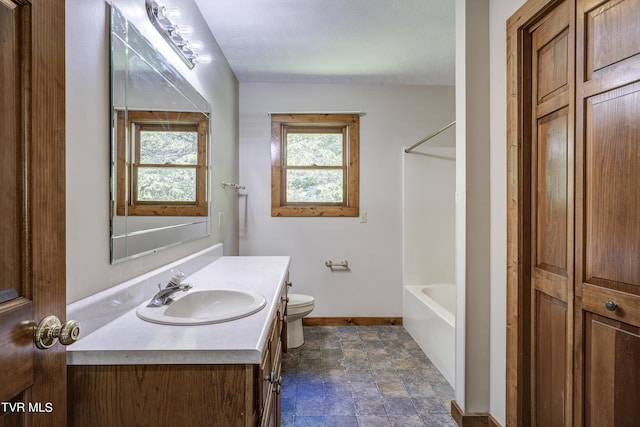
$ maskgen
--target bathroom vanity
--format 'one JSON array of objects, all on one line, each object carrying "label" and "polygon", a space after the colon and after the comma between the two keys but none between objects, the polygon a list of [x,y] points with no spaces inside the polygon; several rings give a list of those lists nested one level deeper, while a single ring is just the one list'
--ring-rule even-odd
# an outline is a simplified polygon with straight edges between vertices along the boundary
[{"label": "bathroom vanity", "polygon": [[[67,350],[69,426],[173,426],[177,425],[200,426],[278,426],[280,422],[281,363],[282,352],[286,350],[286,310],[289,257],[221,257],[187,277],[194,289],[239,289],[262,293],[267,301],[263,309],[245,317],[227,322],[193,326],[180,326],[151,323],[136,317],[136,307],[152,297],[157,288],[153,282],[158,279],[146,279],[135,285],[140,289],[130,290],[126,287],[112,291],[93,305],[82,301],[76,315],[82,323],[82,315],[102,317],[106,306],[111,306],[118,316],[95,328]],[[134,295],[135,306],[130,309],[121,309],[123,295]],[[127,308],[134,304],[128,301]]]}]

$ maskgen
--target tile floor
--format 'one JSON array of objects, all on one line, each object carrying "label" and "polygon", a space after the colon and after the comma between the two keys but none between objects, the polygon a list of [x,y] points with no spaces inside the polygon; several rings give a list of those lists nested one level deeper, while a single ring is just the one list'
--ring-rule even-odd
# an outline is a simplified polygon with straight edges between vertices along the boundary
[{"label": "tile floor", "polygon": [[457,426],[450,415],[450,402],[453,397],[453,389],[402,326],[336,326],[310,327],[304,326],[305,344],[283,355],[282,426],[287,427],[317,426],[338,427],[370,427]]}]

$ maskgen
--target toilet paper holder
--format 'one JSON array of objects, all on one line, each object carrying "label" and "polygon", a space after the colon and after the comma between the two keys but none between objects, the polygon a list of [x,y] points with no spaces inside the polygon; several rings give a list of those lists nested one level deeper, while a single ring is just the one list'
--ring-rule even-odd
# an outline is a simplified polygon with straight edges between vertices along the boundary
[{"label": "toilet paper holder", "polygon": [[240,185],[236,183],[232,182],[222,181],[221,184],[223,188],[231,187],[232,188],[237,191],[240,190],[244,190],[246,187],[244,185]]},{"label": "toilet paper holder", "polygon": [[326,260],[325,262],[325,266],[331,269],[340,267],[349,270],[349,264],[347,260],[343,260],[339,262],[336,263],[331,260]]}]

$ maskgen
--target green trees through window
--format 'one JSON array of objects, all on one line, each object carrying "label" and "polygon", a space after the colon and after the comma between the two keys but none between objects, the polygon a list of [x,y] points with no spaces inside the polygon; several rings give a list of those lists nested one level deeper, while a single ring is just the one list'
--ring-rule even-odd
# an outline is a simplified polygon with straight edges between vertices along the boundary
[{"label": "green trees through window", "polygon": [[205,114],[188,112],[144,111],[130,111],[118,111],[117,136],[117,215],[190,216],[204,216],[208,214],[206,193],[207,183],[207,152],[208,118]]},{"label": "green trees through window", "polygon": [[139,154],[136,181],[137,200],[147,202],[156,201],[173,202],[194,202],[196,198],[196,168],[198,164],[198,136],[197,131],[182,131],[144,130],[139,132],[140,137],[139,146]]},{"label": "green trees through window", "polygon": [[286,132],[286,202],[295,202],[342,203],[344,196],[343,192],[344,158],[344,142],[343,133],[317,133],[323,130],[319,129],[315,132],[296,132],[295,128]]},{"label": "green trees through window", "polygon": [[272,216],[358,216],[359,180],[359,114],[278,114],[272,116]]}]

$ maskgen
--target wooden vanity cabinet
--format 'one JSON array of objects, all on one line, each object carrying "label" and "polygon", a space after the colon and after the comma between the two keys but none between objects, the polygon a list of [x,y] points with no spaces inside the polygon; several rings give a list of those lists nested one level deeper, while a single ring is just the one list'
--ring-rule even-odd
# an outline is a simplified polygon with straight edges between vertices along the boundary
[{"label": "wooden vanity cabinet", "polygon": [[288,287],[285,286],[277,302],[276,312],[270,323],[270,332],[265,347],[261,364],[135,365],[71,365],[67,366],[68,386],[68,423],[70,427],[161,426],[183,425],[193,427],[204,426],[235,427],[280,426],[281,359],[286,345],[286,300]]},{"label": "wooden vanity cabinet", "polygon": [[262,414],[260,418],[260,427],[280,426],[282,376],[281,369],[282,353],[286,351],[287,342],[286,327],[287,294],[288,286],[285,286],[283,290],[278,304],[276,316],[272,323],[266,350],[263,355],[263,359],[259,369],[260,380],[260,402],[259,413]]}]

